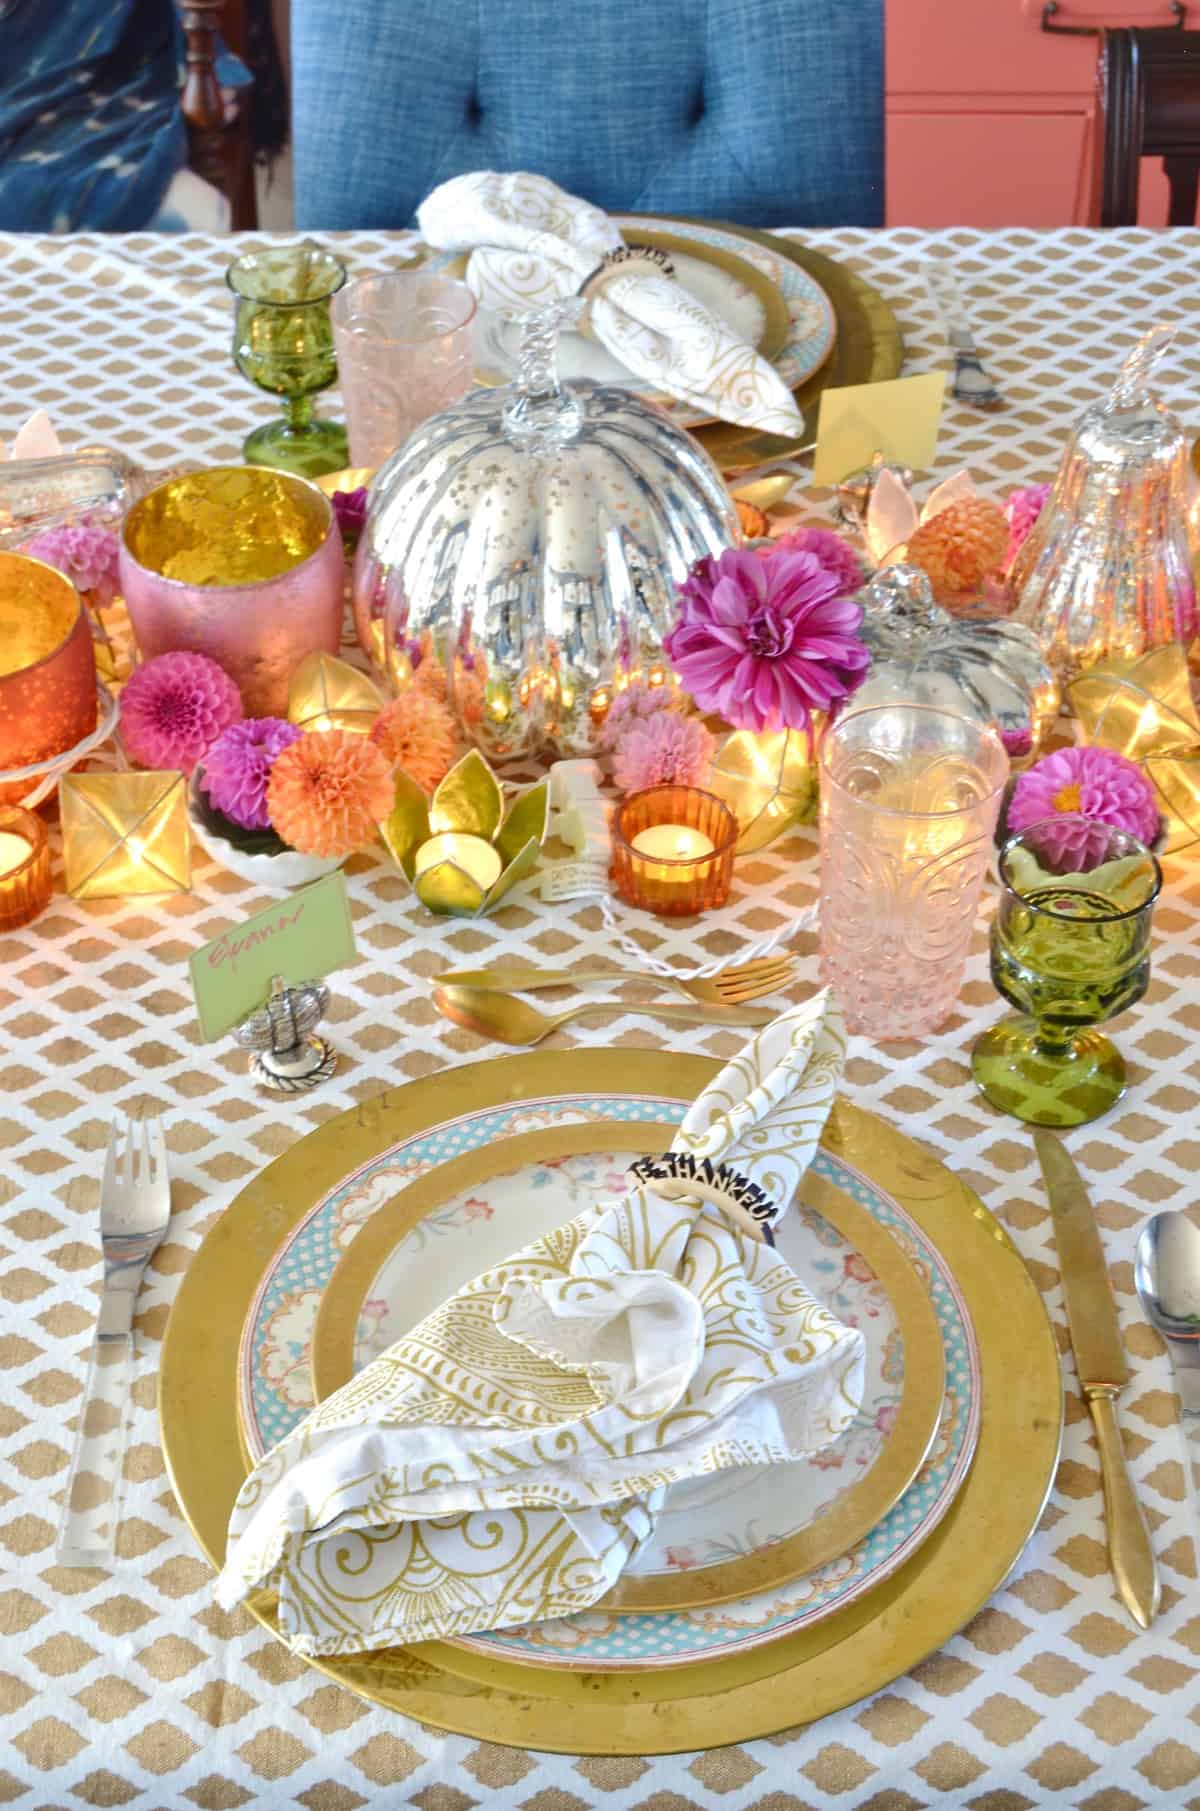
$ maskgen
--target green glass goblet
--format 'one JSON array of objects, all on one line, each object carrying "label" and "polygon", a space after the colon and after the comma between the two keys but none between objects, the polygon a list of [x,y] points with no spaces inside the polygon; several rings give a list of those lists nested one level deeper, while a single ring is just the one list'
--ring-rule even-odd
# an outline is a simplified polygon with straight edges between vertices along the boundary
[{"label": "green glass goblet", "polygon": [[309,241],[251,251],[238,258],[227,270],[227,282],[235,297],[233,353],[239,371],[258,387],[283,398],[284,415],[252,431],[243,444],[245,462],[277,468],[310,478],[347,467],[347,435],[342,424],[315,420],[312,396],[333,384],[338,376],[329,302],[346,280],[346,270],[338,259]]},{"label": "green glass goblet", "polygon": [[1003,1021],[981,1036],[972,1053],[972,1073],[982,1093],[999,1109],[1031,1124],[1072,1127],[1096,1119],[1118,1100],[1126,1087],[1126,1064],[1112,1042],[1095,1028],[1140,1000],[1148,984],[1151,917],[1162,877],[1155,857],[1131,835],[1073,814],[1062,814],[1029,827],[1006,842],[999,859],[1001,895],[991,932],[991,975],[996,988],[1020,1015]]}]

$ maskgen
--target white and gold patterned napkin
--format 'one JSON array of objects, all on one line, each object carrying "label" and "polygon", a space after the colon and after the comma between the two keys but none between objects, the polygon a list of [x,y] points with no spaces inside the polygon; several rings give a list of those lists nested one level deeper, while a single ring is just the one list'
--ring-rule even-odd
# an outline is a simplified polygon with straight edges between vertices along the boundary
[{"label": "white and gold patterned napkin", "polygon": [[[470,253],[465,278],[483,304],[513,318],[577,292],[607,256],[625,245],[620,231],[604,212],[536,174],[479,171],[449,180],[432,191],[417,211],[421,237],[434,248]],[[768,362],[669,276],[641,262],[611,268],[590,304],[592,330],[597,340],[646,384],[722,420],[795,438],[804,434],[804,420],[782,378]]]},{"label": "white and gold patterned napkin", "polygon": [[[228,1608],[261,1586],[278,1590],[280,1629],[300,1652],[315,1655],[344,1653],[540,1620],[587,1608],[602,1598],[651,1532],[667,1486],[702,1473],[801,1460],[833,1441],[853,1419],[862,1398],[864,1341],[820,1304],[771,1247],[743,1234],[716,1204],[676,1200],[637,1186],[618,1200],[601,1202],[469,1284],[318,1408],[246,1480],[235,1506],[217,1598]],[[838,1010],[827,991],[771,1022],[689,1108],[671,1150],[730,1165],[785,1210],[815,1152],[841,1073],[845,1041]]]}]

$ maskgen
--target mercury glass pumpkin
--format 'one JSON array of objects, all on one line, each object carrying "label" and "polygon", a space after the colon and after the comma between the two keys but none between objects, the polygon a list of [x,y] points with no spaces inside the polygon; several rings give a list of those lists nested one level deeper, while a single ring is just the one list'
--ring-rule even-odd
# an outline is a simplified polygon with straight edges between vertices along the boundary
[{"label": "mercury glass pumpkin", "polygon": [[1197,614],[1187,520],[1189,440],[1177,418],[1149,393],[1154,370],[1173,340],[1173,329],[1160,327],[1146,334],[1126,361],[1108,399],[1086,411],[1065,452],[1050,497],[1015,560],[1009,581],[1017,600],[1017,618],[1035,631],[1047,659],[1065,682],[1102,661],[1136,657],[1167,642],[1189,640],[1197,630]]},{"label": "mercury glass pumpkin", "polygon": [[928,705],[996,724],[1008,754],[1019,757],[1034,750],[1059,704],[1059,686],[1041,654],[1034,631],[1009,619],[963,620],[935,603],[929,578],[919,568],[898,564],[880,571],[858,595],[865,612],[861,634],[872,650],[872,664],[864,682],[851,699],[851,709],[900,702]]},{"label": "mercury glass pumpkin", "polygon": [[740,540],[736,513],[717,468],[698,444],[659,408],[619,388],[580,381],[561,388],[556,375],[556,336],[576,308],[568,302],[540,312],[524,322],[517,377],[511,387],[475,393],[422,425],[381,469],[372,485],[353,578],[355,620],[361,644],[400,690],[421,660],[438,660],[445,673],[448,700],[466,736],[499,763],[544,751],[563,757],[589,754],[612,697],[627,679],[663,671],[661,644],[677,613],[676,593],[694,562]]}]

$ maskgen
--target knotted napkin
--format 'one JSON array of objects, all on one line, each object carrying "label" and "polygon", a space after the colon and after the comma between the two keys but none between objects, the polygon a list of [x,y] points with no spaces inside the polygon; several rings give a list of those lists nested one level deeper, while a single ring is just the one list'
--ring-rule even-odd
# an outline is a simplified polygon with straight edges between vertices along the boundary
[{"label": "knotted napkin", "polygon": [[[470,1283],[317,1409],[256,1467],[237,1497],[217,1599],[228,1609],[260,1586],[277,1590],[280,1630],[298,1651],[313,1655],[343,1654],[554,1617],[596,1604],[650,1534],[669,1485],[733,1467],[796,1462],[833,1441],[850,1424],[862,1399],[864,1339],[824,1308],[773,1249],[712,1201],[665,1198],[650,1181],[600,1203]],[[705,1160],[737,1170],[742,1200],[786,1211],[816,1148],[842,1069],[845,1039],[837,1008],[826,991],[767,1025],[691,1106],[671,1146],[691,1176]]]},{"label": "knotted napkin", "polygon": [[534,174],[479,171],[452,179],[433,190],[416,212],[422,238],[434,248],[470,253],[465,278],[483,305],[513,318],[588,288],[591,331],[596,339],[648,386],[682,400],[706,415],[794,438],[804,434],[804,421],[784,381],[767,361],[674,280],[646,261],[612,262],[612,256],[627,250],[620,231],[603,211]]}]

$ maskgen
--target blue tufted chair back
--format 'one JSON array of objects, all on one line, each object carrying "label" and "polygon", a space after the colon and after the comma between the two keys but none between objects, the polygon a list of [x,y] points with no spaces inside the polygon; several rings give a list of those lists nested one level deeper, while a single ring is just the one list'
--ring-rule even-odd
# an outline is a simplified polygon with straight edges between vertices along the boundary
[{"label": "blue tufted chair back", "polygon": [[306,229],[409,226],[420,201],[437,183],[475,168],[535,170],[607,210],[677,212],[769,225],[878,224],[882,218],[882,0],[291,0],[297,224]]}]

